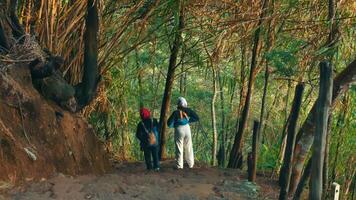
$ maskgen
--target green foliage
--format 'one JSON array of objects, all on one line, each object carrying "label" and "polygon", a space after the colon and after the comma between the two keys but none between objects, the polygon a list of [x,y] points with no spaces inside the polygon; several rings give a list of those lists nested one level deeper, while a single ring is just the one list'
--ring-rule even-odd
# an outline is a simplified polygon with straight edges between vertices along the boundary
[{"label": "green foliage", "polygon": [[[251,36],[255,29],[255,20],[249,24],[243,19],[234,25],[236,14],[226,9],[215,10],[215,5],[195,14],[197,8],[193,6],[186,9],[186,22],[182,37],[183,41],[182,48],[178,55],[177,67],[170,106],[170,113],[176,108],[176,99],[180,96],[186,96],[189,106],[197,112],[201,119],[200,123],[191,125],[196,160],[210,164],[213,135],[211,117],[211,102],[213,94],[211,65],[207,52],[216,59],[215,66],[220,72],[222,87],[218,87],[218,96],[215,103],[219,142],[218,147],[221,143],[221,133],[226,134],[226,152],[229,152],[235,136],[238,118],[241,110],[240,100],[244,98],[242,91],[246,92],[251,54]],[[324,23],[315,22],[326,16],[326,11],[316,18],[312,12],[300,13],[313,8],[325,7],[325,3],[290,1],[274,1],[278,14],[272,20],[274,38],[271,49],[266,52],[267,37],[261,39],[261,52],[257,60],[259,72],[263,69],[266,62],[271,70],[266,100],[265,124],[262,128],[263,143],[260,147],[258,169],[263,170],[271,170],[276,167],[279,151],[281,133],[292,102],[295,82],[291,82],[290,89],[284,78],[307,82],[301,117],[298,126],[302,124],[317,97],[317,86],[318,74],[315,69],[321,58],[326,57],[331,50],[323,48],[325,37],[318,34],[328,32]],[[109,130],[118,151],[125,147],[125,151],[130,152],[131,159],[142,160],[142,155],[135,137],[136,126],[140,119],[138,111],[141,102],[150,109],[155,119],[159,117],[171,47],[178,21],[179,11],[177,1],[166,1],[155,8],[147,21],[143,22],[146,40],[122,57],[117,55],[109,58],[115,65],[109,71],[108,85],[106,89],[109,106],[106,120],[103,114],[93,112],[89,120],[98,130],[98,134],[102,137]],[[355,109],[350,109],[344,123],[336,126],[337,116],[342,110],[337,108],[334,117],[330,152],[331,166],[333,166],[337,141],[341,138],[340,161],[335,165],[339,174],[346,173],[347,169],[346,164],[356,144],[356,113]],[[255,80],[248,125],[244,139],[244,154],[251,150],[251,132],[252,120],[260,118],[261,102],[264,85],[264,73],[258,73]],[[354,40],[355,32],[349,29],[344,31],[344,40],[339,43],[333,62],[336,71],[340,72],[354,57]],[[129,38],[121,43],[120,48],[128,49],[144,37],[137,30],[137,26],[129,26],[123,35]],[[167,149],[169,158],[174,156],[173,130],[169,128]],[[355,107],[356,90],[354,86],[351,90],[351,106]],[[104,32],[110,38],[118,31],[110,28]],[[261,28],[265,31],[271,17],[267,17]],[[116,13],[118,21],[125,12],[124,8]],[[301,29],[310,24],[312,28]],[[342,128],[343,135],[338,136]],[[224,101],[219,97],[224,94]],[[245,69],[242,74],[242,63]],[[181,87],[186,90],[181,92]],[[345,181],[345,176],[340,181]],[[288,90],[290,94],[287,100]]]},{"label": "green foliage", "polygon": [[282,40],[280,41],[282,42],[265,55],[266,58],[270,64],[276,68],[276,72],[280,75],[289,77],[294,76],[297,72],[298,66],[300,61],[298,57],[297,56],[298,51],[305,45],[305,42],[289,36],[287,36]]},{"label": "green foliage", "polygon": [[258,168],[261,169],[273,170],[276,166],[276,162],[278,158],[279,149],[278,146],[267,146],[266,144],[262,144],[260,148],[260,153],[258,159],[259,157],[258,164]]}]

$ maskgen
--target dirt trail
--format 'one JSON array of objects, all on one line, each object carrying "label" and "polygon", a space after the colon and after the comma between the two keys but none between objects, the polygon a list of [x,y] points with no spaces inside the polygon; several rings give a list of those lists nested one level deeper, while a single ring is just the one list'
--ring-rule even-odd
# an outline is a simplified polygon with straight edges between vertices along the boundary
[{"label": "dirt trail", "polygon": [[48,180],[44,180],[14,189],[8,192],[6,198],[0,195],[0,199],[33,200],[45,200],[49,199],[68,200],[80,200],[84,199],[97,200],[108,200],[119,199],[128,200],[132,199],[147,200],[196,200],[201,199],[218,200],[227,199],[231,200],[250,199],[275,199],[278,193],[276,184],[262,177],[258,177],[258,186],[246,181],[238,170],[210,168],[202,166],[198,166],[194,169],[174,170],[172,161],[164,161],[160,172],[147,172],[144,168],[143,163],[128,163],[117,165],[115,172],[101,176],[88,175],[73,177],[62,175],[60,174]]}]

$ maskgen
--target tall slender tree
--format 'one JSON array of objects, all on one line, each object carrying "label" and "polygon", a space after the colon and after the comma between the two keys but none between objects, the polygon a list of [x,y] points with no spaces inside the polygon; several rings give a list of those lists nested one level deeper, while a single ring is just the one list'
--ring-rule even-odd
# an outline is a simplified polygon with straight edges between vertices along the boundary
[{"label": "tall slender tree", "polygon": [[[335,50],[334,48],[336,43],[337,43],[337,27],[335,21],[336,9],[335,0],[328,0],[328,19],[330,26],[329,32],[329,36],[326,44],[329,49],[330,47],[329,60],[332,63]],[[329,147],[331,130],[332,118],[333,114],[331,112],[328,118],[328,124],[327,126],[328,128],[326,136],[325,153],[324,163],[323,168],[323,196],[325,199],[328,193],[328,189],[329,163]]]},{"label": "tall slender tree", "polygon": [[174,75],[177,67],[177,63],[178,53],[181,46],[182,40],[182,34],[184,27],[184,9],[183,0],[177,1],[178,5],[179,15],[175,16],[179,16],[178,23],[175,30],[176,30],[171,52],[167,74],[166,79],[165,87],[163,96],[159,122],[160,124],[161,143],[160,146],[160,155],[161,159],[165,159],[167,155],[166,154],[166,140],[167,116],[171,99],[171,94],[173,86],[174,80]]},{"label": "tall slender tree", "polygon": [[315,137],[313,145],[312,160],[311,183],[311,188],[309,198],[314,200],[318,200],[322,199],[322,191],[323,183],[322,179],[325,154],[326,137],[328,124],[329,112],[331,103],[332,87],[333,87],[332,70],[330,63],[326,62],[322,62],[320,65],[320,83],[319,94],[317,102],[316,113],[316,120]]},{"label": "tall slender tree", "polygon": [[219,166],[224,167],[225,167],[225,162],[226,152],[225,154],[226,146],[226,135],[224,135],[228,132],[224,129],[226,129],[225,121],[225,106],[224,87],[224,80],[219,70],[218,73],[220,98],[220,102],[221,118],[221,130],[220,135],[221,141],[218,156],[219,157],[218,162]]},{"label": "tall slender tree", "polygon": [[212,157],[212,164],[214,167],[217,163],[217,152],[218,138],[216,118],[216,111],[215,106],[217,94],[217,74],[216,70],[218,70],[212,64],[213,80],[213,95],[211,101],[211,112],[212,122],[213,134],[213,138]]},{"label": "tall slender tree", "polygon": [[245,130],[246,129],[248,120],[251,101],[256,73],[256,69],[258,49],[259,44],[260,40],[260,35],[262,23],[265,15],[268,2],[268,0],[264,0],[263,3],[259,20],[257,26],[257,28],[254,34],[254,45],[253,45],[251,61],[250,72],[248,83],[248,88],[244,107],[240,118],[240,122],[235,137],[233,146],[231,150],[228,167],[233,168],[237,168],[241,167],[242,161],[241,163],[242,155],[242,141]]},{"label": "tall slender tree", "polygon": [[[269,81],[270,70],[269,69],[269,63],[267,59],[266,58],[265,62],[264,85],[262,98],[261,105],[261,109],[259,123],[260,121],[260,128],[257,130],[260,132],[262,131],[262,128],[264,124],[264,114],[265,116],[267,94]],[[273,26],[273,20],[272,18],[269,22],[267,34],[266,47],[266,53],[267,53],[271,50],[273,43],[273,33],[274,35],[272,24]],[[274,0],[272,0],[269,11],[269,15],[273,15],[274,11]],[[257,134],[260,135],[263,139],[263,135],[261,135],[261,133]]]}]

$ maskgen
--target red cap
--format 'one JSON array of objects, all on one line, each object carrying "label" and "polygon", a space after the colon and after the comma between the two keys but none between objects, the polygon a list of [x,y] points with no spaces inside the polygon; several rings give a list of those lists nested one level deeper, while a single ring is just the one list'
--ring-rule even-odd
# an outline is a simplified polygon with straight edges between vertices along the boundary
[{"label": "red cap", "polygon": [[141,108],[140,111],[140,115],[141,119],[145,120],[143,119],[149,119],[150,117],[150,111],[146,108]]}]

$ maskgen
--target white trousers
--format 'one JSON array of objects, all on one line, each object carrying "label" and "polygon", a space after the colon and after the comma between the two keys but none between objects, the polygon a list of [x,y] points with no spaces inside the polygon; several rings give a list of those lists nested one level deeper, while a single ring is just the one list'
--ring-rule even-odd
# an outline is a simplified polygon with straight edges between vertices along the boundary
[{"label": "white trousers", "polygon": [[183,155],[189,167],[189,168],[193,168],[194,164],[194,158],[193,147],[192,143],[191,130],[189,124],[186,125],[175,127],[175,153],[176,167],[182,169],[183,167]]}]

